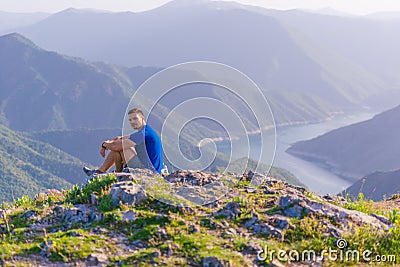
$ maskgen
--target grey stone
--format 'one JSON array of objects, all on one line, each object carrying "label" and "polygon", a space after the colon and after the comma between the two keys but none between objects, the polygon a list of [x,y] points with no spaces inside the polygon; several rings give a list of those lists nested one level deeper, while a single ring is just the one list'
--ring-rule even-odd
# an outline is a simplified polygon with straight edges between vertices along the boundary
[{"label": "grey stone", "polygon": [[86,262],[85,262],[87,266],[106,266],[108,262],[108,259],[106,255],[102,254],[96,254],[92,253],[87,257]]},{"label": "grey stone", "polygon": [[353,231],[353,226],[363,226],[368,225],[371,229],[382,230],[386,230],[393,225],[391,222],[382,216],[374,215],[371,216],[356,210],[348,210],[330,203],[317,201],[313,199],[310,199],[302,195],[289,194],[281,197],[278,201],[279,208],[281,208],[284,215],[291,217],[301,218],[304,214],[311,215],[321,215],[330,217],[337,222],[338,226],[330,226],[332,236],[338,236],[345,231]]},{"label": "grey stone", "polygon": [[189,233],[196,233],[200,232],[200,227],[195,224],[196,223],[189,222]]},{"label": "grey stone", "polygon": [[91,196],[91,204],[93,205],[97,205],[98,204],[98,200],[96,194],[92,193]]},{"label": "grey stone", "polygon": [[260,224],[256,224],[251,227],[254,233],[258,233],[265,234],[277,237],[278,238],[282,238],[282,231],[268,224],[264,223]]},{"label": "grey stone", "polygon": [[155,232],[155,236],[159,238],[160,239],[167,239],[169,237],[167,232],[166,229],[162,228],[163,227],[158,227],[157,231]]},{"label": "grey stone", "polygon": [[254,213],[252,213],[252,218],[246,221],[245,226],[247,228],[248,228],[255,224],[258,220],[258,215]]},{"label": "grey stone", "polygon": [[216,257],[207,257],[203,259],[202,264],[203,267],[223,267],[223,265],[220,260]]},{"label": "grey stone", "polygon": [[[83,204],[78,204],[71,208],[65,208],[61,214],[57,213],[59,212],[53,212],[56,214],[60,216],[62,221],[64,222],[75,223],[84,223],[84,224],[88,223],[92,220],[93,216],[93,212],[87,205]],[[57,206],[56,209],[58,209]]]},{"label": "grey stone", "polygon": [[293,205],[298,203],[302,200],[297,196],[293,195],[285,195],[287,196],[280,197],[278,206],[283,209],[287,208],[289,205]]},{"label": "grey stone", "polygon": [[112,205],[114,206],[118,206],[120,202],[124,204],[135,205],[139,204],[142,201],[148,199],[147,195],[146,194],[142,188],[138,185],[130,181],[122,181],[124,182],[119,182],[112,185],[110,192],[110,194],[112,197]]},{"label": "grey stone", "polygon": [[285,209],[283,212],[283,214],[289,217],[296,218],[301,218],[304,214],[305,212],[303,207],[299,205],[295,205]]},{"label": "grey stone", "polygon": [[232,219],[239,215],[240,213],[240,206],[238,203],[234,202],[229,202],[224,208],[214,214],[214,215],[219,216],[221,215],[226,217],[228,219]]},{"label": "grey stone", "polygon": [[385,217],[384,216],[372,213],[371,215],[370,213],[371,216],[376,218],[383,223],[387,225],[392,225],[392,223]]},{"label": "grey stone", "polygon": [[28,221],[33,219],[37,219],[38,215],[36,211],[30,210],[32,211],[28,211],[25,215],[26,220],[28,220]]},{"label": "grey stone", "polygon": [[276,226],[279,229],[285,229],[294,228],[293,224],[292,226],[290,222],[290,221],[287,217],[280,215],[274,214],[276,215],[271,216],[268,220],[268,224]]},{"label": "grey stone", "polygon": [[136,213],[133,211],[122,211],[122,222],[131,222],[135,220],[136,218]]}]

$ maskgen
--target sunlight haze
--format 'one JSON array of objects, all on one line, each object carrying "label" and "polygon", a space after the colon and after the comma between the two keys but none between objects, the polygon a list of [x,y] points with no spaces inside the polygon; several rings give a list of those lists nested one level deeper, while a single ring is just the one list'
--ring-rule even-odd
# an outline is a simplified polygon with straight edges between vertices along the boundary
[{"label": "sunlight haze", "polygon": [[[172,0],[148,0],[144,1],[120,0],[113,1],[105,0],[55,0],[38,0],[33,6],[31,0],[0,0],[0,11],[17,12],[42,12],[55,13],[70,7],[77,8],[85,8],[115,11],[128,11],[139,12],[155,8],[171,1]],[[284,10],[291,9],[309,9],[314,10],[330,8],[343,12],[361,15],[371,13],[385,11],[400,11],[400,2],[395,0],[383,0],[379,1],[373,0],[354,0],[350,1],[342,0],[308,0],[304,1],[282,0],[236,0],[234,2],[267,8]]]}]

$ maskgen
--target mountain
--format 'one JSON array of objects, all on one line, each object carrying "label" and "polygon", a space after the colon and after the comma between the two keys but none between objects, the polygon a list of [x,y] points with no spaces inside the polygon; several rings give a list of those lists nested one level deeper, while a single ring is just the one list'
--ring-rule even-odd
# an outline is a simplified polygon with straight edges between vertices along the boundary
[{"label": "mountain", "polygon": [[397,160],[400,156],[400,144],[397,137],[400,136],[400,127],[397,126],[400,119],[400,106],[392,109],[377,115],[369,120],[354,124],[331,131],[323,135],[310,140],[298,142],[291,146],[287,151],[288,153],[323,164],[337,174],[348,177],[352,179],[359,178],[377,171],[392,171],[400,168],[400,162]]},{"label": "mountain", "polygon": [[[123,119],[129,102],[129,98],[139,85],[159,69],[146,67],[135,67],[129,68],[101,63],[91,63],[78,58],[73,58],[44,50],[38,47],[29,40],[18,34],[11,34],[0,37],[0,66],[2,70],[0,74],[0,122],[14,130],[31,132],[60,131],[56,138],[54,134],[38,139],[47,142],[46,138],[54,145],[85,160],[89,159],[89,153],[97,156],[98,144],[101,140],[114,137],[102,135],[99,139],[97,133],[88,131],[79,132],[79,129],[97,129],[102,128],[121,129],[117,135],[121,135]],[[195,159],[199,152],[197,144],[204,137],[214,138],[223,136],[227,134],[208,127],[195,121],[182,125],[186,121],[185,114],[175,114],[166,126],[167,131],[181,135],[181,147]],[[184,100],[204,96],[213,96],[218,97],[211,88],[206,88],[200,84],[186,88],[178,94],[172,93],[158,102],[149,119],[149,124],[159,132],[170,110]],[[154,103],[145,95],[139,94],[135,100],[135,104],[143,109],[147,115],[149,109]],[[67,143],[69,133],[73,135],[74,143]],[[50,140],[57,140],[63,144],[59,146]],[[172,142],[165,142],[165,148],[172,146]],[[191,72],[193,78],[198,79],[199,75]],[[82,147],[89,148],[82,153]],[[170,151],[180,153],[171,147]],[[80,148],[75,144],[84,144]],[[79,140],[79,134],[84,135]],[[90,139],[89,134],[95,134]]]},{"label": "mountain", "polygon": [[82,166],[85,164],[80,160],[46,143],[29,138],[22,134],[11,130],[0,124],[0,179],[1,183],[0,190],[0,202],[6,201],[10,201],[14,198],[17,199],[24,195],[28,195],[32,197],[36,194],[46,189],[66,189],[70,188],[72,184],[81,183],[84,176],[82,172]]},{"label": "mountain", "polygon": [[95,166],[100,166],[103,160],[99,152],[100,145],[102,141],[121,135],[121,129],[78,129],[74,130],[58,130],[37,132],[23,133],[30,138],[44,142],[56,147],[69,154],[83,161]]},{"label": "mountain", "polygon": [[[321,44],[306,34],[271,15],[249,9],[237,4],[202,1],[186,3],[182,1],[174,1],[156,9],[139,13],[93,13],[70,9],[56,14],[36,24],[17,31],[31,39],[40,46],[51,50],[92,60],[132,66],[136,65],[164,67],[183,62],[197,60],[217,61],[235,67],[249,76],[262,88],[270,102],[278,123],[282,123],[319,121],[327,118],[334,112],[360,108],[366,100],[376,99],[378,95],[392,94],[392,87],[372,72],[336,52],[337,48]],[[302,12],[307,16],[323,16]]]},{"label": "mountain", "polygon": [[381,12],[377,12],[366,15],[367,17],[372,19],[387,20],[400,20],[400,12],[398,11],[383,11]]},{"label": "mountain", "polygon": [[[2,123],[15,130],[28,131],[48,129],[66,129],[84,127],[96,128],[102,126],[111,126],[118,127],[121,123],[119,118],[123,117],[128,100],[127,90],[106,73],[102,72],[94,65],[80,59],[63,56],[56,53],[43,50],[27,39],[17,34],[11,34],[0,37],[0,60],[1,64],[0,83],[0,96],[1,102],[0,119]],[[105,106],[112,99],[112,108],[105,108]]]},{"label": "mountain", "polygon": [[387,82],[387,86],[398,89],[400,85],[400,80],[396,72],[400,67],[400,56],[397,52],[400,42],[400,37],[397,33],[400,29],[400,19],[378,20],[370,16],[350,16],[352,17],[316,14],[295,10],[283,11],[269,10],[251,7],[247,7],[252,11],[260,13],[267,16],[271,16],[291,29],[295,31],[300,32],[312,41],[316,49],[323,48],[331,51],[331,55],[343,58],[350,63],[355,64],[364,69],[374,77]]},{"label": "mountain", "polygon": [[395,194],[400,194],[400,169],[395,171],[383,172],[376,172],[368,175],[359,180],[339,194],[346,196],[348,195],[356,199],[361,192],[366,199],[371,199],[375,201],[379,201],[384,199],[389,198]]},{"label": "mountain", "polygon": [[[27,131],[60,130],[86,128],[92,129],[111,128],[122,128],[123,120],[130,98],[140,84],[161,69],[141,66],[129,68],[101,63],[92,63],[78,58],[74,58],[43,50],[24,37],[18,34],[10,34],[0,37],[0,100],[0,122],[14,130]],[[170,94],[174,97],[160,99],[152,118],[155,128],[160,128],[169,110],[187,98],[190,99],[199,96],[216,96],[212,89],[204,88],[199,85],[195,85],[177,94]],[[220,134],[194,122],[188,128],[194,138],[198,137],[198,133],[208,133],[210,137],[216,137]],[[134,102],[146,112],[154,103],[145,95],[139,94]],[[172,120],[172,127],[186,120],[182,114],[177,114]],[[194,79],[198,79],[199,75],[193,72],[191,74]],[[29,113],[24,113],[25,109]]]},{"label": "mountain", "polygon": [[31,13],[22,13],[8,12],[0,11],[0,35],[7,34],[13,32],[14,29],[21,27],[26,27],[26,26],[34,24],[50,16],[50,14],[41,12]]}]

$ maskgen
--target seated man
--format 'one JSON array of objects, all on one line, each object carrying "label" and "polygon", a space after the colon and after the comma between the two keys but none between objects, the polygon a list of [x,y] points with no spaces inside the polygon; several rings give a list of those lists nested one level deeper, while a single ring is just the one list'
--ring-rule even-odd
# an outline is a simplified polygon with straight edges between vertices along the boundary
[{"label": "seated man", "polygon": [[[127,163],[128,167],[133,167],[133,159],[136,154],[145,169],[146,168],[158,173],[161,173],[164,166],[162,159],[162,146],[161,141],[158,135],[150,126],[146,124],[143,112],[139,108],[134,108],[128,112],[128,120],[133,129],[138,131],[126,136],[118,136],[110,140],[104,141],[101,146],[100,153],[105,159],[99,169],[90,169],[86,167],[83,168],[84,172],[89,176],[95,174],[107,172],[116,163],[116,171],[121,171],[123,163]],[[105,151],[110,149],[110,153],[105,158]]]}]

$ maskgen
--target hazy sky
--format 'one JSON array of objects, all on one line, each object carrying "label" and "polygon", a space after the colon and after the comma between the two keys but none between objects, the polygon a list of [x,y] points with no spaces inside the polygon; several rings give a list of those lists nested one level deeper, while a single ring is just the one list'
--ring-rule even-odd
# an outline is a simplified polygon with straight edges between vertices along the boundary
[{"label": "hazy sky", "polygon": [[[171,1],[172,0],[34,0],[0,0],[0,11],[23,12],[33,12],[40,11],[54,13],[70,7],[79,8],[91,8],[115,11],[141,11],[151,9]],[[380,11],[400,11],[400,0],[234,0],[238,2],[245,4],[260,6],[268,8],[281,9],[291,9],[295,8],[310,9],[319,9],[329,7],[345,12],[359,14],[365,14]]]}]

